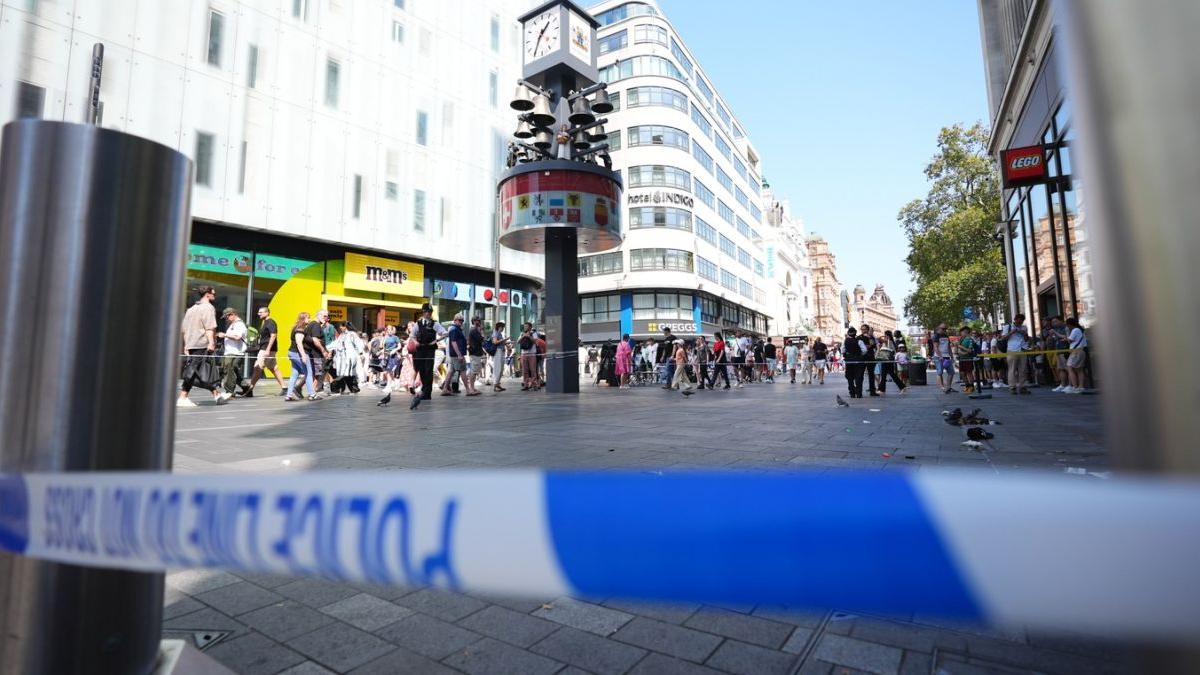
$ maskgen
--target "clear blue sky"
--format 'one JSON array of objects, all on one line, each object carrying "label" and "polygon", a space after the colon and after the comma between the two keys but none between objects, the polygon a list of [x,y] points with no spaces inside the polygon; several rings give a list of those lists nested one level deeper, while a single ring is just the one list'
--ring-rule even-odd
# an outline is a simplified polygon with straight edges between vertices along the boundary
[{"label": "clear blue sky", "polygon": [[822,2],[815,0],[658,0],[662,8],[742,124],[763,159],[764,175],[777,194],[790,200],[793,213],[803,218],[808,232],[825,236],[837,257],[840,282],[848,289],[861,282],[870,293],[876,283],[884,283],[899,313],[913,285],[903,260],[907,246],[895,215],[904,204],[927,193],[923,169],[933,153],[939,128],[959,122],[970,124],[988,116],[975,0]]}]

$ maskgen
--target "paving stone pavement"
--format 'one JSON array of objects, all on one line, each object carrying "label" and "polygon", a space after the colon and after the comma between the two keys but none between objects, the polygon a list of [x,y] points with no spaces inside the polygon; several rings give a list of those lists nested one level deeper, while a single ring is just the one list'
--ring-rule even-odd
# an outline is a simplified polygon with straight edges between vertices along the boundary
[{"label": "paving stone pavement", "polygon": [[[834,393],[845,394],[843,378],[834,375],[826,385],[758,384],[727,391],[702,391],[689,399],[651,387],[619,391],[585,384],[578,397],[509,391],[471,399],[438,397],[410,413],[403,404],[379,409],[376,390],[314,402],[286,403],[264,384],[256,397],[177,411],[175,471],[185,473],[273,475],[316,470],[395,471],[440,468],[539,467],[596,470],[626,469],[664,471],[707,469],[742,471],[914,470],[950,466],[1001,474],[1034,470],[1106,472],[1098,396],[1061,396],[1042,389],[1018,398],[998,389],[991,400],[972,401],[960,394],[943,395],[934,387],[914,387],[909,395],[859,399],[848,410],[834,406]],[[872,617],[839,612],[809,613],[774,606],[736,607],[647,604],[615,599],[496,598],[425,589],[372,587],[311,579],[191,570],[168,575],[163,629],[174,635],[207,635],[205,652],[235,671],[246,675],[349,673],[574,674],[769,673],[1134,673],[1130,647],[1071,635],[1041,635],[1018,628],[997,630],[918,617]],[[993,452],[964,450],[962,429],[942,423],[941,409],[978,407],[999,421]]]}]

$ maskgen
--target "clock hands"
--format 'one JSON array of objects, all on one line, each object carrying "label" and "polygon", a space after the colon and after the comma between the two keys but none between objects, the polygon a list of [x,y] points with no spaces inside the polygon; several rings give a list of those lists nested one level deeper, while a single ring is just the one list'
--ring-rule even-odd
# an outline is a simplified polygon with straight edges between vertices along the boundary
[{"label": "clock hands", "polygon": [[542,38],[549,27],[551,21],[547,20],[546,24],[544,25],[535,42],[535,52],[538,45],[540,45]]}]

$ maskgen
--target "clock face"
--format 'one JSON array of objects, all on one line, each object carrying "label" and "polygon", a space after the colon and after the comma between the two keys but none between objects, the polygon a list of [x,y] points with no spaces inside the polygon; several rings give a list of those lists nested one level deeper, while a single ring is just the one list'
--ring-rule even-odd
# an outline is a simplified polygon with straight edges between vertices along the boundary
[{"label": "clock face", "polygon": [[554,52],[560,48],[561,40],[560,13],[556,6],[526,22],[524,40],[524,53],[526,61],[536,60]]}]

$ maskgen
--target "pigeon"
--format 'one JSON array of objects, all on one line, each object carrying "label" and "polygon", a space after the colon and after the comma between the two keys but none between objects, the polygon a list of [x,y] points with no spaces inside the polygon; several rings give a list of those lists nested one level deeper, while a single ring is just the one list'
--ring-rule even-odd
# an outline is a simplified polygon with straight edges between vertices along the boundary
[{"label": "pigeon", "polygon": [[966,435],[969,440],[977,441],[988,440],[994,438],[994,434],[986,431],[979,427],[969,427],[966,431]]},{"label": "pigeon", "polygon": [[836,405],[839,407],[850,407],[848,403],[838,395],[835,395],[836,401]]},{"label": "pigeon", "polygon": [[386,394],[377,404],[377,406],[385,406],[389,404],[393,393],[389,390]]},{"label": "pigeon", "polygon": [[944,422],[953,426],[958,426],[961,424],[963,415],[960,408],[956,408],[944,417]]},{"label": "pigeon", "polygon": [[422,399],[422,393],[418,393],[412,396],[410,401],[409,410],[415,410],[419,406]]}]

